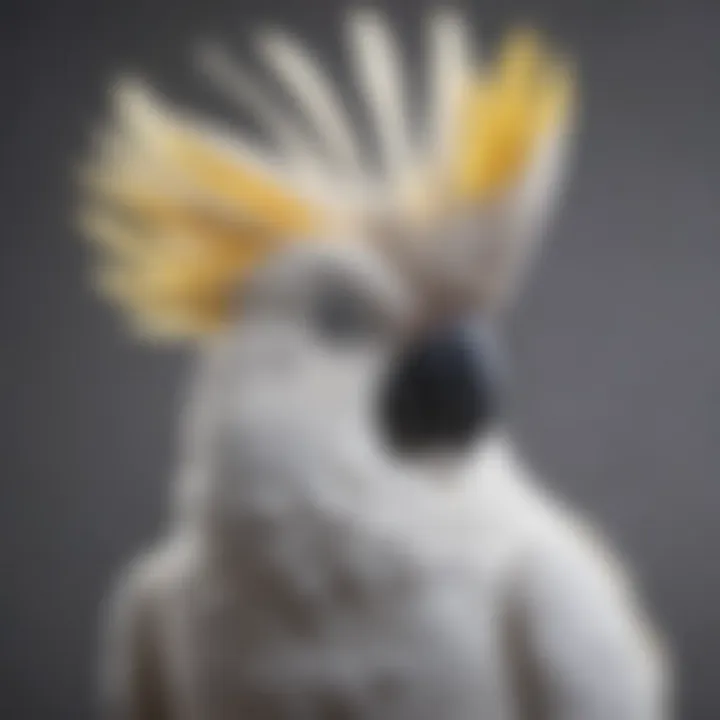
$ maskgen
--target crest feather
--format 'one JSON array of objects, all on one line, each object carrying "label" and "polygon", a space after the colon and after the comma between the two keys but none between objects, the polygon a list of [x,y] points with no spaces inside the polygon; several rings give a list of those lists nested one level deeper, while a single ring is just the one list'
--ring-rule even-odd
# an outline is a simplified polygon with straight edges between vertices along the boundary
[{"label": "crest feather", "polygon": [[227,304],[237,283],[280,243],[324,234],[333,220],[330,211],[280,180],[278,171],[215,132],[169,110],[145,88],[132,82],[116,89],[119,123],[114,132],[107,133],[85,174],[88,190],[81,216],[84,231],[103,249],[100,289],[130,309],[143,324],[194,334],[220,326],[227,313]]},{"label": "crest feather", "polygon": [[353,130],[342,101],[320,64],[300,42],[278,31],[260,33],[257,42],[257,49],[264,60],[302,107],[303,111],[316,126],[344,172],[357,176],[361,166],[360,152],[357,138]]},{"label": "crest feather", "polygon": [[480,203],[491,199],[517,182],[530,165],[543,140],[567,119],[570,109],[572,90],[572,80],[568,68],[553,57],[534,33],[523,31],[511,35],[504,44],[496,68],[472,79],[466,88],[459,116],[459,125],[456,137],[455,156],[452,160],[451,172],[452,192],[458,199]]},{"label": "crest feather", "polygon": [[358,84],[372,117],[384,160],[386,174],[390,183],[401,180],[406,172],[411,150],[410,144],[404,82],[397,39],[381,14],[367,10],[350,14],[348,24],[348,40]]},{"label": "crest feather", "polygon": [[459,16],[444,10],[430,18],[428,44],[429,103],[423,148],[414,147],[410,137],[401,54],[397,39],[379,13],[362,12],[349,16],[349,48],[359,91],[373,120],[384,157],[385,178],[365,175],[358,139],[339,94],[315,57],[295,39],[274,31],[257,36],[259,54],[327,144],[335,164],[320,160],[300,131],[248,75],[217,48],[207,48],[201,60],[209,76],[234,99],[258,113],[286,154],[281,158],[266,157],[256,148],[172,108],[139,82],[127,81],[115,87],[115,123],[103,134],[84,174],[82,226],[101,251],[100,284],[104,292],[123,305],[142,328],[194,337],[224,326],[235,289],[269,254],[291,242],[332,237],[347,229],[357,230],[387,215],[411,237],[422,223],[423,237],[440,236],[453,218],[470,210],[478,216],[499,199],[509,199],[509,211],[521,214],[534,203],[532,218],[539,218],[555,192],[554,164],[541,158],[561,143],[572,118],[573,81],[568,68],[532,33],[525,31],[510,35],[493,66],[480,67],[474,62],[470,31]]}]

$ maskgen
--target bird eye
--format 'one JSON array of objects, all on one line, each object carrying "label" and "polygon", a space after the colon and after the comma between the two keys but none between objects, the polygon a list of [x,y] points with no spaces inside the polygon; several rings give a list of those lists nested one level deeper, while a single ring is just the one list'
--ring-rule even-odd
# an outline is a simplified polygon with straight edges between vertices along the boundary
[{"label": "bird eye", "polygon": [[315,303],[312,320],[317,331],[323,338],[336,342],[352,342],[364,339],[376,332],[380,323],[376,310],[366,298],[360,296],[350,288],[336,286],[320,294]]}]

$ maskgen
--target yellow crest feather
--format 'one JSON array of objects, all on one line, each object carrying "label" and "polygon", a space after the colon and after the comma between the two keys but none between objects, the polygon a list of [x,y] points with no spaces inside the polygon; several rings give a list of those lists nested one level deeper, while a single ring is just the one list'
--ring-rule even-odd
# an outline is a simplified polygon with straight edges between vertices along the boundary
[{"label": "yellow crest feather", "polygon": [[280,243],[323,234],[332,220],[329,212],[285,187],[266,170],[219,141],[217,136],[169,111],[145,88],[132,84],[117,89],[120,127],[106,137],[86,174],[89,192],[80,216],[85,231],[105,252],[99,279],[100,290],[129,309],[139,327],[157,333],[192,336],[221,327],[234,287]]},{"label": "yellow crest feather", "polygon": [[[361,177],[357,187],[345,185],[341,175],[328,172],[321,178],[324,188],[340,187],[346,198],[313,197],[236,141],[169,108],[143,86],[129,81],[115,88],[116,124],[106,133],[87,170],[81,218],[85,232],[102,249],[99,283],[101,290],[124,307],[143,331],[192,337],[221,328],[228,317],[234,290],[269,254],[290,242],[327,238],[372,217],[387,202],[411,232],[416,225],[441,224],[448,215],[491,203],[523,180],[545,138],[567,124],[573,107],[573,82],[568,68],[554,57],[535,34],[525,31],[512,34],[506,41],[493,68],[471,68],[468,53],[458,51],[459,36],[455,26],[437,18],[436,79],[440,84],[435,102],[450,102],[443,118],[455,121],[439,123],[437,143],[409,160],[405,171],[394,177],[392,187]],[[368,28],[367,17],[356,31],[358,64],[367,70],[366,82],[384,78],[395,47],[376,17]],[[384,86],[385,93],[375,93],[374,101],[394,104],[391,112],[378,105],[378,123],[387,116],[401,120],[403,109]],[[325,132],[337,128],[340,110],[332,104],[332,93],[323,86]],[[309,99],[319,95],[317,74],[305,57],[304,73],[313,80],[305,90],[299,77],[295,91]],[[367,206],[365,199],[368,186],[381,190]],[[386,52],[374,52],[379,37]],[[294,56],[281,41],[278,51]],[[439,71],[453,69],[449,78]]]},{"label": "yellow crest feather", "polygon": [[491,71],[469,80],[460,110],[458,132],[450,171],[451,193],[460,202],[482,202],[489,200],[513,184],[527,167],[544,136],[567,119],[571,106],[573,83],[568,68],[552,57],[537,36],[529,30],[513,33],[506,41],[496,65]]}]

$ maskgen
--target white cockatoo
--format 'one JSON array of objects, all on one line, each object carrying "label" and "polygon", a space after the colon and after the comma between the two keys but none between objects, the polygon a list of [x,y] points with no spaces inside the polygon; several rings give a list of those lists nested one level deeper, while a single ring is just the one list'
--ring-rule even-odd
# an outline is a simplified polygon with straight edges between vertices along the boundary
[{"label": "white cockatoo", "polygon": [[99,284],[145,334],[193,341],[198,349],[197,375],[184,424],[173,511],[167,533],[124,572],[110,603],[102,689],[112,717],[128,720],[655,720],[669,717],[667,659],[630,579],[591,530],[551,495],[521,461],[500,419],[501,371],[492,331],[511,299],[557,197],[574,119],[573,85],[568,66],[531,32],[512,33],[491,64],[478,62],[467,25],[445,10],[427,20],[426,110],[421,123],[410,123],[399,43],[381,16],[365,9],[347,18],[349,60],[376,136],[381,166],[372,170],[341,99],[317,59],[295,39],[277,31],[256,34],[258,54],[293,102],[283,105],[218,47],[204,47],[201,60],[210,78],[235,100],[251,108],[274,139],[274,154],[174,108],[136,80],[114,86],[117,112],[86,167],[82,220],[101,252]]}]

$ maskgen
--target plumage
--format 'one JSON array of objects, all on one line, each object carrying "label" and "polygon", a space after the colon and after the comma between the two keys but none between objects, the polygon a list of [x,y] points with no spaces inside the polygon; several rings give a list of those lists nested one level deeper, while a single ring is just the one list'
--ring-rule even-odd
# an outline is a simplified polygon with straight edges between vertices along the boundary
[{"label": "plumage", "polygon": [[231,58],[224,48],[216,44],[206,44],[198,54],[201,69],[215,87],[241,107],[252,111],[263,126],[274,138],[280,155],[287,158],[291,170],[302,173],[303,182],[311,182],[318,176],[322,178],[323,170],[326,181],[329,173],[327,166],[321,171],[318,167],[321,163],[317,151],[299,127],[288,119],[287,107],[282,106],[263,89],[248,71]]},{"label": "plumage", "polygon": [[403,70],[397,40],[379,13],[365,10],[351,15],[348,24],[348,42],[360,90],[373,120],[384,163],[384,172],[391,182],[400,180],[407,173],[412,151],[408,125],[406,89],[403,80]]},{"label": "plumage", "polygon": [[[100,284],[144,333],[200,340],[193,387],[184,414],[171,518],[163,536],[122,575],[107,607],[103,698],[115,718],[145,720],[667,720],[669,669],[635,587],[596,534],[548,492],[522,460],[504,425],[493,342],[478,342],[477,323],[489,333],[502,317],[560,193],[574,117],[572,77],[564,62],[533,32],[511,34],[494,63],[478,64],[470,27],[447,9],[430,17],[427,27],[427,106],[423,138],[411,137],[401,41],[379,13],[362,10],[348,18],[349,61],[383,156],[380,176],[370,173],[345,103],[319,58],[293,37],[273,30],[257,35],[256,50],[295,103],[279,104],[219,48],[206,47],[201,63],[220,90],[255,113],[277,145],[270,151],[174,107],[137,80],[114,86],[115,112],[85,168],[81,222],[97,248]],[[327,152],[315,154],[289,109],[293,105],[325,143]]]},{"label": "plumage", "polygon": [[361,164],[360,151],[355,133],[341,99],[317,59],[298,41],[278,31],[269,31],[259,35],[256,44],[261,57],[285,85],[288,92],[293,96],[324,139],[342,171],[354,174],[360,171]]},{"label": "plumage", "polygon": [[428,94],[426,139],[427,153],[430,158],[437,158],[442,165],[448,162],[450,153],[457,131],[458,116],[466,84],[474,73],[481,69],[475,55],[477,51],[469,28],[459,15],[447,10],[435,12],[428,20],[426,41],[427,53],[427,69],[429,90]]},{"label": "plumage", "polygon": [[[383,155],[384,179],[363,173],[362,153],[343,102],[316,58],[296,40],[276,31],[258,35],[257,50],[328,144],[335,164],[324,161],[260,87],[218,47],[206,47],[201,57],[203,68],[222,89],[265,120],[278,145],[274,158],[238,137],[176,109],[138,81],[123,81],[114,87],[115,120],[90,162],[82,228],[105,248],[102,286],[144,320],[159,325],[185,327],[184,335],[202,335],[224,325],[231,286],[238,286],[249,272],[279,247],[289,242],[362,232],[376,215],[387,216],[408,235],[440,235],[456,214],[483,212],[483,207],[519,185],[549,135],[563,140],[570,126],[571,84],[563,67],[530,33],[512,37],[505,45],[496,69],[473,68],[469,32],[458,16],[446,12],[430,17],[427,78],[430,85],[426,144],[421,149],[409,135],[400,46],[385,20],[377,12],[361,11],[350,16],[347,24],[351,58],[361,96],[369,107]],[[548,181],[541,187],[531,186],[535,197],[554,185]],[[122,268],[113,267],[113,254],[123,258]],[[552,205],[552,194],[545,192],[543,205]]]}]

